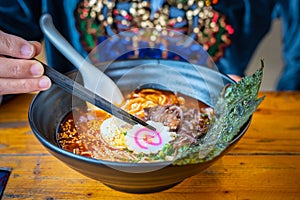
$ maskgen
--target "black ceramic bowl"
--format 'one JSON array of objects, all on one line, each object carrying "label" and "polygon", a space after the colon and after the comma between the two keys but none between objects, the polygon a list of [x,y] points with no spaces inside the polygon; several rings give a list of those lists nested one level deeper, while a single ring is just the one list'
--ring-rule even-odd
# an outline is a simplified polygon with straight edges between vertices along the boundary
[{"label": "black ceramic bowl", "polygon": [[[56,131],[61,121],[74,107],[84,105],[84,103],[65,92],[54,84],[48,91],[38,93],[32,102],[29,111],[29,123],[35,135],[44,147],[48,149],[50,153],[73,169],[86,176],[97,180],[110,187],[120,191],[135,193],[148,193],[161,191],[172,187],[187,178],[197,174],[208,167],[232,148],[244,134],[250,124],[250,120],[243,126],[239,133],[225,150],[217,157],[207,162],[197,164],[175,165],[171,163],[160,162],[156,163],[140,163],[140,164],[103,161],[76,155],[61,149],[58,144],[56,138]],[[211,106],[213,106],[218,95],[222,88],[228,83],[234,82],[226,76],[218,72],[206,67],[192,65],[184,62],[160,60],[131,60],[127,61],[121,61],[100,67],[118,84],[122,91],[132,91],[137,88],[142,87],[149,87],[161,89],[167,89],[180,92],[198,99]],[[74,78],[77,73],[74,72],[69,75]]]}]

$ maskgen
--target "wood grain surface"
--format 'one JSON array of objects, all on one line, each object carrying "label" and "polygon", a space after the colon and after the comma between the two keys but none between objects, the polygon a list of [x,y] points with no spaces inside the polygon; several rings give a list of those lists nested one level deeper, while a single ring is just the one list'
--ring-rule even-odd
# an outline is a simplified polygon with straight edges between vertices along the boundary
[{"label": "wood grain surface", "polygon": [[30,103],[34,95],[30,94],[20,95],[0,107],[0,167],[9,167],[12,171],[8,183],[3,195],[2,199],[123,199],[222,199],[300,199],[300,92],[264,92],[258,96],[267,96],[254,115],[250,127],[244,136],[235,147],[225,156],[203,172],[185,180],[175,187],[162,192],[150,194],[130,194],[116,191],[99,182],[86,177],[71,169],[55,158],[37,141],[28,124],[27,114]]}]

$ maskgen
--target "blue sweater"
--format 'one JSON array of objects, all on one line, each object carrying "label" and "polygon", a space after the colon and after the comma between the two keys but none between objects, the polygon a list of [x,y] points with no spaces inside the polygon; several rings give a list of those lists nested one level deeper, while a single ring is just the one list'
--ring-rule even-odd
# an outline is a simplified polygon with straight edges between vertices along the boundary
[{"label": "blue sweater", "polygon": [[[272,20],[277,17],[282,19],[283,28],[282,33],[284,67],[277,88],[279,90],[300,90],[300,59],[300,0],[219,0],[218,4],[214,5],[215,10],[226,15],[228,23],[232,25],[234,32],[231,38],[231,43],[225,50],[224,55],[215,63],[221,72],[229,74],[235,74],[243,76],[249,61],[257,46],[269,30]],[[87,56],[87,51],[82,45],[80,32],[75,28],[79,25],[74,16],[78,5],[82,0],[43,0],[39,1],[23,0],[14,0],[6,1],[2,0],[0,3],[0,29],[5,32],[14,34],[22,37],[28,40],[43,40],[43,35],[39,27],[39,18],[42,13],[48,13],[52,15],[54,23],[59,31],[83,56]],[[64,73],[74,69],[73,65],[51,45],[49,41],[45,37],[45,45],[48,64],[54,67]],[[163,1],[158,0],[158,5]]]}]

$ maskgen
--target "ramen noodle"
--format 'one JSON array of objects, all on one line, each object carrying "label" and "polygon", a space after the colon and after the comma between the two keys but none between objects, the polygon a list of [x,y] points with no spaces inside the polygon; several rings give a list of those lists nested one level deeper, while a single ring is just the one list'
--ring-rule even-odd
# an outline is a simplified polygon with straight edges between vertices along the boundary
[{"label": "ramen noodle", "polygon": [[120,120],[101,110],[97,110],[75,109],[65,117],[60,126],[57,133],[58,142],[62,149],[84,156],[104,160],[126,162],[143,162],[170,161],[175,158],[178,152],[192,144],[195,144],[209,129],[211,117],[213,114],[213,109],[201,102],[184,95],[176,94],[172,92],[168,91],[153,89],[141,89],[130,93],[126,98],[121,108],[145,121],[156,128],[156,132],[139,125],[130,125]]}]

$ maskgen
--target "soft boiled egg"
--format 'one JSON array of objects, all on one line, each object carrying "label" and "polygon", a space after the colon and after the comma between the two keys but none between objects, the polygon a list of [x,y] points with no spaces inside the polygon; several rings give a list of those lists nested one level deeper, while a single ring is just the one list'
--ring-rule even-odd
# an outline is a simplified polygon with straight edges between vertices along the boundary
[{"label": "soft boiled egg", "polygon": [[130,127],[130,125],[123,121],[117,118],[113,117],[112,117],[103,121],[102,125],[101,123],[100,132],[102,137],[107,143],[109,145],[113,148],[119,149],[123,149],[127,148],[127,145],[125,143],[125,135],[127,131]]}]

